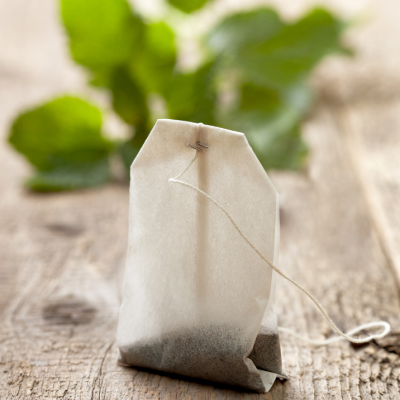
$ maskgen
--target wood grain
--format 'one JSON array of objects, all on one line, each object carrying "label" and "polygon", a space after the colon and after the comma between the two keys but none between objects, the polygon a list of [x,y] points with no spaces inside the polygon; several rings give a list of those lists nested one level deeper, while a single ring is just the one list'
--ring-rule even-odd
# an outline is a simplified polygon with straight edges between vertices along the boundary
[{"label": "wood grain", "polygon": [[[66,194],[40,195],[24,192],[20,181],[29,174],[29,166],[3,142],[0,146],[1,172],[0,221],[0,399],[218,399],[398,399],[400,370],[399,324],[398,243],[400,224],[398,199],[399,102],[389,84],[371,93],[384,93],[375,101],[370,100],[375,96],[355,96],[356,91],[321,91],[321,101],[304,127],[305,137],[311,148],[308,169],[300,173],[282,172],[270,174],[281,196],[281,267],[314,293],[326,307],[341,329],[348,330],[361,323],[382,319],[391,322],[395,332],[390,338],[357,349],[344,342],[324,347],[311,347],[284,334],[281,338],[284,368],[291,379],[284,383],[277,381],[269,394],[260,395],[168,375],[118,366],[115,337],[126,243],[128,206],[127,186],[115,183],[99,189]],[[64,37],[57,22],[57,13],[53,1],[12,0],[0,2],[0,27],[2,51],[0,58],[0,134],[4,139],[10,122],[18,111],[65,90],[80,93],[104,103],[105,98],[84,87],[84,73],[69,61]],[[278,279],[276,310],[282,325],[314,338],[330,337],[331,331],[310,301],[287,282]],[[345,81],[346,62],[340,66],[326,65],[317,77],[315,86],[334,81],[337,87]],[[388,2],[381,6],[385,8],[373,36],[378,38],[385,34],[384,24],[394,24],[389,8],[395,3]],[[375,46],[375,52],[366,49],[362,64],[381,51],[382,57],[391,52]],[[374,66],[363,74],[367,83],[374,75]],[[392,67],[386,76],[400,75]]]}]

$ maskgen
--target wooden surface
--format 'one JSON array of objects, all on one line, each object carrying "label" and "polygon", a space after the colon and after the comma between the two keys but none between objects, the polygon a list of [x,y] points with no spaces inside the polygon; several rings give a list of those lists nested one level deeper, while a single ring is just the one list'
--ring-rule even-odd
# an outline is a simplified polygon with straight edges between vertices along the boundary
[{"label": "wooden surface", "polygon": [[[115,334],[127,235],[128,191],[126,186],[115,183],[99,189],[66,194],[41,195],[24,192],[20,181],[29,174],[29,166],[2,141],[0,145],[0,318],[0,399],[227,399],[398,399],[400,372],[400,201],[400,40],[399,7],[394,0],[377,1],[332,2],[339,12],[350,16],[367,9],[367,22],[350,32],[349,39],[358,50],[354,60],[328,60],[319,70],[314,80],[320,100],[304,127],[305,137],[311,148],[308,168],[302,173],[276,172],[269,174],[281,195],[281,268],[313,292],[322,302],[341,329],[348,330],[362,323],[382,319],[392,323],[393,334],[388,338],[357,349],[344,342],[324,347],[312,347],[283,334],[281,338],[284,368],[290,378],[286,383],[276,382],[269,394],[259,395],[118,366]],[[87,89],[83,72],[69,61],[65,39],[59,26],[54,0],[0,0],[0,135],[5,138],[10,121],[22,109],[64,92],[81,93],[105,105],[105,97]],[[280,324],[315,338],[328,337],[332,332],[310,301],[288,283],[278,278],[276,309]],[[119,130],[111,120],[109,128]]]}]

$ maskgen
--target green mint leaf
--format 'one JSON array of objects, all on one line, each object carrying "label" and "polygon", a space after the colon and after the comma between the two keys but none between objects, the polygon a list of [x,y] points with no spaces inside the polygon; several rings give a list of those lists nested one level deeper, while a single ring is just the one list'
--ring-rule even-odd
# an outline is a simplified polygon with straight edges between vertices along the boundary
[{"label": "green mint leaf", "polygon": [[130,61],[129,66],[132,74],[146,92],[156,92],[162,94],[168,86],[172,76],[176,61],[176,56],[175,35],[171,28],[163,22],[158,22],[151,24],[145,25],[143,37],[143,45],[139,48],[137,48]]},{"label": "green mint leaf", "polygon": [[113,67],[125,64],[130,60],[135,49],[142,39],[144,25],[141,19],[132,13],[129,3],[125,0],[61,0],[61,8],[63,21],[69,35],[71,52],[75,61],[90,69],[96,74],[101,74]]},{"label": "green mint leaf", "polygon": [[146,101],[146,94],[139,85],[132,77],[125,67],[120,67],[114,69],[111,74],[109,85],[112,93],[113,101],[112,99],[114,109],[125,122],[132,125],[146,126],[148,122],[149,112]]},{"label": "green mint leaf", "polygon": [[[306,145],[301,136],[301,129],[300,125],[296,125],[290,130],[280,131],[276,130],[273,134],[268,134],[268,132],[262,132],[266,127],[260,127],[252,132],[253,134],[248,135],[248,140],[259,160],[265,169],[291,169],[296,170],[302,168],[307,158],[308,150]],[[263,138],[263,147],[259,148],[256,140],[257,134],[262,134]]]},{"label": "green mint leaf", "polygon": [[169,88],[166,94],[166,100],[170,118],[194,122],[201,122],[211,125],[215,125],[215,111],[217,98],[215,84],[215,73],[216,67],[215,63],[211,62],[200,67],[194,72],[184,74],[180,73],[176,73],[173,77]]},{"label": "green mint leaf", "polygon": [[264,8],[229,16],[214,28],[207,38],[207,43],[212,52],[221,59],[219,76],[229,76],[238,92],[237,101],[224,112],[224,123],[231,128],[244,132],[258,157],[265,168],[300,168],[306,159],[307,148],[300,136],[300,124],[311,107],[312,99],[311,90],[304,84],[314,68],[326,55],[336,52],[346,52],[340,41],[345,24],[324,9],[319,8],[312,11],[294,23],[283,22],[274,10]]},{"label": "green mint leaf", "polygon": [[186,13],[190,13],[197,10],[201,9],[209,0],[168,0],[169,3],[173,6],[182,11]]},{"label": "green mint leaf", "polygon": [[39,173],[27,183],[31,187],[38,190],[40,186],[49,188],[40,190],[67,190],[95,185],[105,182],[109,179],[108,156],[113,147],[112,143],[105,139],[101,134],[101,128],[102,120],[100,111],[95,107],[78,98],[70,97],[62,97],[24,113],[15,120],[12,126],[9,141],[15,149],[24,155],[36,169]]},{"label": "green mint leaf", "polygon": [[311,90],[305,85],[298,85],[281,92],[271,88],[265,88],[246,82],[240,88],[238,101],[230,110],[226,118],[226,124],[233,129],[245,132],[250,144],[261,162],[266,169],[273,168],[277,169],[282,168],[295,169],[301,167],[307,153],[307,148],[300,136],[299,125],[312,103],[312,97]]},{"label": "green mint leaf", "polygon": [[321,8],[315,9],[296,22],[291,24],[282,22],[276,12],[267,8],[240,13],[228,17],[219,24],[207,37],[207,43],[213,52],[225,56],[225,62],[232,68],[239,70],[246,80],[260,86],[282,88],[299,83],[306,79],[317,64],[324,56],[336,52],[346,53],[350,52],[341,45],[340,40],[345,24],[327,11]]},{"label": "green mint leaf", "polygon": [[253,83],[245,82],[240,87],[238,100],[232,111],[234,120],[243,121],[248,120],[250,124],[255,115],[261,114],[270,120],[270,125],[275,123],[278,119],[284,121],[281,130],[288,129],[293,125],[298,123],[309,109],[312,103],[312,95],[311,90],[306,84],[299,84],[282,91],[278,91],[273,88],[267,88],[254,85]]},{"label": "green mint leaf", "polygon": [[251,11],[238,13],[227,17],[214,28],[207,36],[206,41],[211,50],[217,54],[222,53],[237,55],[238,50],[246,47],[247,45],[257,43],[263,43],[270,39],[283,29],[285,25],[281,20],[279,16],[275,10],[268,8],[262,8]]},{"label": "green mint leaf", "polygon": [[39,172],[32,177],[27,179],[26,183],[27,187],[33,190],[41,192],[51,192],[71,190],[101,185],[110,179],[110,173],[108,160],[107,156],[97,160],[98,161],[77,164],[71,163],[72,164],[67,163],[63,166],[57,167],[47,171]]},{"label": "green mint leaf", "polygon": [[258,85],[280,88],[287,87],[303,81],[308,77],[313,69],[324,56],[336,52],[341,52],[343,48],[340,43],[340,39],[344,24],[327,11],[323,9],[315,9],[300,20],[285,27],[273,37],[269,38],[263,43],[253,43],[238,49],[237,58],[240,69],[247,79]]}]

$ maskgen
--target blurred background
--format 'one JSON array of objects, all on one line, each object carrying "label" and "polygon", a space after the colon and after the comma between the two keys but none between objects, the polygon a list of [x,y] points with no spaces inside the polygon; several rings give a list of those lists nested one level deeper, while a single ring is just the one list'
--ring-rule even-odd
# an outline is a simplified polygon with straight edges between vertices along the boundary
[{"label": "blurred background", "polygon": [[[126,172],[158,117],[206,123],[244,132],[265,169],[305,170],[310,150],[302,137],[302,125],[319,101],[342,102],[365,95],[369,90],[385,90],[386,76],[394,75],[399,54],[396,41],[374,41],[374,29],[378,29],[382,13],[373,1],[325,1],[319,4],[309,1],[280,2],[266,1],[239,2],[223,0],[161,0],[129,2],[125,0],[80,1],[76,0],[45,1],[40,3],[18,0],[11,3],[1,2],[1,82],[5,105],[10,110],[3,124],[4,137],[32,166],[24,185],[35,191],[64,191],[100,185],[110,181],[128,180]],[[377,46],[388,55],[383,71],[378,59],[371,56]]]}]

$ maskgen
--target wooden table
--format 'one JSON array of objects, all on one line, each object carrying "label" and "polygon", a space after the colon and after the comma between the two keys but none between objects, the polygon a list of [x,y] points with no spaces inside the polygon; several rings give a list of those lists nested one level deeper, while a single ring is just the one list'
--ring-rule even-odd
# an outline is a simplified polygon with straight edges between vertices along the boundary
[{"label": "wooden table", "polygon": [[[365,8],[368,19],[349,34],[349,40],[357,50],[357,57],[352,60],[327,59],[313,79],[320,97],[303,130],[311,149],[308,165],[304,172],[274,172],[270,174],[281,196],[281,268],[313,292],[342,330],[348,330],[359,324],[375,320],[386,320],[392,324],[393,334],[388,338],[357,349],[345,342],[323,347],[310,346],[284,334],[281,338],[284,368],[291,379],[284,383],[276,382],[269,394],[259,395],[200,383],[118,366],[115,336],[127,237],[128,191],[126,185],[117,182],[98,189],[65,194],[38,195],[24,191],[20,181],[29,174],[29,166],[1,140],[0,149],[0,248],[0,399],[209,399],[214,398],[315,399],[399,399],[400,369],[400,304],[399,299],[400,251],[400,9],[395,0],[354,2],[336,1],[333,6],[345,15],[356,15]],[[2,138],[6,136],[10,121],[21,110],[64,92],[78,93],[107,105],[105,97],[86,87],[84,73],[69,60],[66,40],[57,19],[54,0],[0,0],[0,129]],[[332,332],[312,303],[293,286],[278,278],[276,309],[281,325],[313,338],[327,338]]]}]

